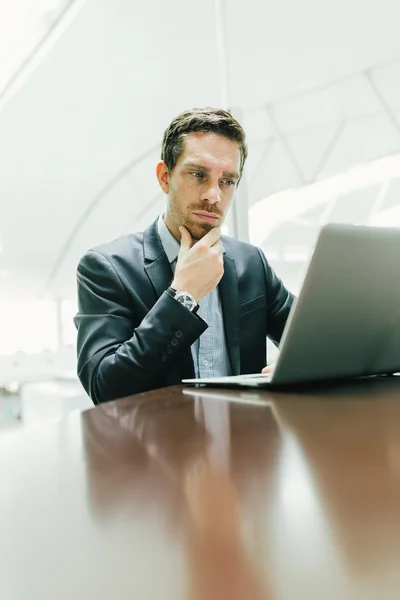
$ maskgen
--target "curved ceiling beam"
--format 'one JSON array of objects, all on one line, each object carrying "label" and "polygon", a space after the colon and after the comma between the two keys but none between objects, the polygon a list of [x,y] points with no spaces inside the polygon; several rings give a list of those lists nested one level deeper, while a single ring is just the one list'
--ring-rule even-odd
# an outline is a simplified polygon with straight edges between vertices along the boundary
[{"label": "curved ceiling beam", "polygon": [[88,220],[90,216],[102,201],[115,186],[139,164],[154,153],[159,150],[159,143],[140,155],[123,167],[100,191],[88,204],[82,215],[75,224],[63,245],[56,259],[42,292],[39,297],[41,298],[45,295],[55,278],[75,238],[84,225]]},{"label": "curved ceiling beam", "polygon": [[8,80],[3,88],[0,92],[0,107],[1,109],[17,84],[19,79],[24,75],[27,70],[33,66],[34,62],[51,38],[57,29],[62,23],[72,8],[76,4],[77,0],[69,0],[69,1],[54,20],[49,26],[46,32],[37,43],[26,58],[22,61],[20,65]]}]

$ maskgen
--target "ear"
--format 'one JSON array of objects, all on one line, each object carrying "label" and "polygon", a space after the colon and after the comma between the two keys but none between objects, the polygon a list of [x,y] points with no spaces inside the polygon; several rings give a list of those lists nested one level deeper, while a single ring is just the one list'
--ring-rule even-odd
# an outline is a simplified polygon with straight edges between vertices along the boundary
[{"label": "ear", "polygon": [[169,173],[166,165],[164,161],[161,160],[157,165],[156,169],[156,173],[159,184],[162,190],[165,194],[169,194]]}]

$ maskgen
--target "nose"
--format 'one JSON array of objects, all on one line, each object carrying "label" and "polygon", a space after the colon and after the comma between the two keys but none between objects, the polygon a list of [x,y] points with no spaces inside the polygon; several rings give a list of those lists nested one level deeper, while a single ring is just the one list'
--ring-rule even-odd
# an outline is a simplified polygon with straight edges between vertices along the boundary
[{"label": "nose", "polygon": [[208,202],[209,204],[213,205],[219,203],[221,200],[221,192],[219,184],[219,183],[218,179],[217,181],[211,183],[208,188],[205,192],[203,196],[203,200]]}]

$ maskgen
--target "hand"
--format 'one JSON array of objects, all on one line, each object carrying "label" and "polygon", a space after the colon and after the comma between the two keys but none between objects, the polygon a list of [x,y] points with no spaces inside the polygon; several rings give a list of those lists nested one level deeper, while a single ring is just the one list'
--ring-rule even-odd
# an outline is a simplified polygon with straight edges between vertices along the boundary
[{"label": "hand", "polygon": [[267,366],[262,369],[262,373],[265,374],[272,373],[274,371],[276,364],[277,363],[273,363]]},{"label": "hand", "polygon": [[203,297],[211,292],[217,286],[223,275],[224,271],[223,264],[222,245],[220,240],[221,230],[217,227],[212,229],[200,240],[193,245],[193,241],[189,231],[182,225],[179,229],[181,233],[181,244],[174,278],[171,284],[173,288],[191,293],[197,302]]}]

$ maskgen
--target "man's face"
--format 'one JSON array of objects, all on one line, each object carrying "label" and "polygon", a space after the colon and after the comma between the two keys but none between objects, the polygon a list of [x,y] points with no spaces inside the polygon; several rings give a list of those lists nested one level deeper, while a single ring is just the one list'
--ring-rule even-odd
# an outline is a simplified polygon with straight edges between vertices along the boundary
[{"label": "man's face", "polygon": [[194,239],[199,240],[214,227],[221,226],[234,197],[239,180],[240,164],[240,149],[236,142],[214,133],[191,133],[185,139],[182,153],[173,171],[169,175],[163,162],[159,163],[157,170],[159,181],[164,192],[168,194],[168,203],[165,221],[172,234],[180,240],[179,226],[184,225],[189,231]]}]

